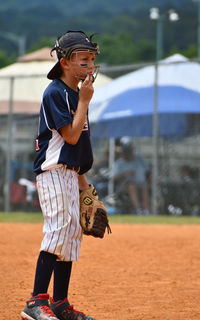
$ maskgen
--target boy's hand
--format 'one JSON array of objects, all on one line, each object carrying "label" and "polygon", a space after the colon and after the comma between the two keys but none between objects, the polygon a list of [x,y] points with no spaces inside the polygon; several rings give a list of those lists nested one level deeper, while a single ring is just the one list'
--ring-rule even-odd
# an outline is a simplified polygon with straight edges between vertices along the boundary
[{"label": "boy's hand", "polygon": [[90,101],[92,97],[94,92],[93,83],[93,76],[92,74],[88,74],[86,78],[82,83],[79,93],[79,102],[81,99],[81,101],[89,104]]}]

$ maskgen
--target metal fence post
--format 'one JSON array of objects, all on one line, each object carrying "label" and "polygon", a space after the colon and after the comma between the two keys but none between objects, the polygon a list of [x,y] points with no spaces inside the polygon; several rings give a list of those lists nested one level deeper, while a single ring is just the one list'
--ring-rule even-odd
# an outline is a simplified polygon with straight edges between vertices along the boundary
[{"label": "metal fence post", "polygon": [[8,121],[7,119],[8,124],[7,137],[7,151],[6,162],[5,179],[6,183],[5,184],[5,198],[4,202],[5,212],[10,212],[11,208],[10,207],[10,174],[12,155],[12,146],[13,134],[12,130],[13,122],[13,102],[14,82],[14,77],[11,77],[10,80],[10,89],[9,104]]},{"label": "metal fence post", "polygon": [[153,126],[152,145],[153,145],[152,156],[152,191],[151,202],[152,214],[157,214],[158,208],[157,208],[158,180],[158,137],[159,129],[158,131],[159,126],[158,121],[158,63],[156,62],[155,66],[154,87],[154,109],[152,122]]},{"label": "metal fence post", "polygon": [[[110,174],[112,172],[112,168],[115,160],[115,140],[114,138],[110,138],[109,141],[109,170]],[[112,177],[109,177],[108,188],[108,195],[109,195],[113,194],[114,190],[114,185]]]}]

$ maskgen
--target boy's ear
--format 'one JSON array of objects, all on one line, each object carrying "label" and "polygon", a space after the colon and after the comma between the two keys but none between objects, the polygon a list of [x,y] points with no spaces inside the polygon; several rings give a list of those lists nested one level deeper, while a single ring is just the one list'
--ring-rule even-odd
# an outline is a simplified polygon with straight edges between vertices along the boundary
[{"label": "boy's ear", "polygon": [[60,64],[62,68],[67,69],[69,68],[69,60],[65,59],[66,58],[61,58],[60,60]]}]

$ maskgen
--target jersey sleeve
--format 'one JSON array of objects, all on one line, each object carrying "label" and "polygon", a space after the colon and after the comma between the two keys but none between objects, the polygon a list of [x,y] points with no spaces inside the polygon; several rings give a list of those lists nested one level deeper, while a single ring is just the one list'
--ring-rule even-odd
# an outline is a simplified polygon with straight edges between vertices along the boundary
[{"label": "jersey sleeve", "polygon": [[67,94],[65,94],[59,90],[55,89],[56,90],[52,90],[49,94],[44,95],[42,105],[42,111],[43,111],[47,127],[51,130],[55,129],[57,131],[62,127],[67,124],[72,123],[73,119],[72,115],[71,115],[69,103],[68,99]]}]

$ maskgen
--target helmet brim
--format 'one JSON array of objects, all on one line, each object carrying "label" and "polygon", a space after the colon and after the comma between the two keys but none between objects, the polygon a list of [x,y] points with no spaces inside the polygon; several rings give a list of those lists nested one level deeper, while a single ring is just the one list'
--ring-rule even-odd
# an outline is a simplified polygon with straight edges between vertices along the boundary
[{"label": "helmet brim", "polygon": [[47,78],[51,80],[60,78],[62,74],[62,70],[60,65],[60,61],[57,61],[57,62],[49,72],[47,75]]}]

